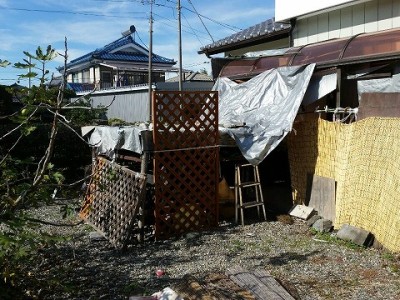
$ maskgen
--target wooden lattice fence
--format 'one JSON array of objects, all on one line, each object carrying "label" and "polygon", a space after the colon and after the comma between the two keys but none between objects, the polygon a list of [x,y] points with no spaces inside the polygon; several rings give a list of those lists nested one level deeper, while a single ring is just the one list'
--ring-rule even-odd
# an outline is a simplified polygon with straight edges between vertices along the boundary
[{"label": "wooden lattice fence", "polygon": [[218,220],[218,209],[217,194],[219,174],[218,170],[219,162],[218,139],[218,92],[153,92],[153,118],[155,202],[155,234],[157,239],[163,239],[190,231],[194,231],[217,226]]},{"label": "wooden lattice fence", "polygon": [[128,169],[101,157],[97,157],[92,177],[86,194],[84,203],[80,212],[79,216],[105,235],[113,245],[119,248],[125,247],[130,238],[135,219],[138,209],[145,197],[146,176]]}]

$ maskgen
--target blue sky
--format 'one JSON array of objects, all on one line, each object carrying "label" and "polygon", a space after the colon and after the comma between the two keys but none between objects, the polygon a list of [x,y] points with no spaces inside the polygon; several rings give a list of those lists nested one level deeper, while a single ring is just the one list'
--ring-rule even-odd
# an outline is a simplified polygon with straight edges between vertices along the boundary
[{"label": "blue sky", "polygon": [[[121,32],[127,30],[133,24],[136,28],[135,40],[147,48],[149,44],[149,20],[150,8],[149,1],[133,0],[0,0],[0,59],[9,61],[13,63],[20,61],[24,58],[23,51],[34,53],[38,45],[44,48],[51,45],[60,52],[64,54],[64,41],[67,37],[69,61],[103,46],[121,37]],[[211,36],[215,41],[270,18],[274,17],[274,0],[181,0],[182,12],[182,64],[185,69],[199,70],[205,68],[210,71],[210,63],[206,56],[197,54],[198,50],[203,46],[212,43]],[[153,52],[178,61],[179,54],[178,47],[177,0],[155,0],[153,6]],[[0,69],[0,84],[7,85],[15,83],[21,71],[10,67]],[[58,57],[56,62],[48,66],[51,73],[57,74],[56,67],[63,65],[62,57]],[[200,20],[195,11],[204,17]],[[24,79],[20,84],[27,85]]]}]

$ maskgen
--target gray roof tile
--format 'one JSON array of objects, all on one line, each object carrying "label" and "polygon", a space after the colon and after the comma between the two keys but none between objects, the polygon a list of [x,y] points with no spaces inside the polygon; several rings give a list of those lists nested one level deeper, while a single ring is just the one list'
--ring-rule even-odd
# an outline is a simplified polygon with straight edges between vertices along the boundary
[{"label": "gray roof tile", "polygon": [[223,46],[227,46],[231,44],[248,40],[254,38],[263,36],[267,37],[271,35],[275,35],[281,31],[286,31],[290,29],[292,25],[285,23],[275,22],[274,18],[272,18],[252,26],[241,31],[219,40],[205,46],[200,49],[200,52],[205,52],[209,50]]}]

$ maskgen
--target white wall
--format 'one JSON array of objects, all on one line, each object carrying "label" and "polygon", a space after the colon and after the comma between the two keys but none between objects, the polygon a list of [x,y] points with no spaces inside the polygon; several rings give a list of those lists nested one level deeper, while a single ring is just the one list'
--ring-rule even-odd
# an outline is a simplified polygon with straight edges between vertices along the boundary
[{"label": "white wall", "polygon": [[374,0],[362,3],[357,3],[351,6],[323,13],[313,16],[296,20],[296,27],[293,31],[293,46],[299,46],[324,41],[329,39],[349,37],[361,33],[368,32],[372,32],[400,27],[400,1],[396,0]]},{"label": "white wall", "polygon": [[330,9],[338,5],[343,6],[353,5],[355,3],[364,2],[369,0],[312,0],[299,1],[291,0],[275,0],[275,21],[279,22],[280,21],[290,20],[292,18],[303,16],[308,14]]}]

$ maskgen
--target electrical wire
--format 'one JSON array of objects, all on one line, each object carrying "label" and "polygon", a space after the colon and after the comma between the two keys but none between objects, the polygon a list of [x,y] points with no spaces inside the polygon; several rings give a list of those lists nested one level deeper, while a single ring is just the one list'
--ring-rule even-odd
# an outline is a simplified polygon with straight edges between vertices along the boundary
[{"label": "electrical wire", "polygon": [[[212,22],[221,26],[229,29],[236,32],[240,31],[244,30],[240,28],[233,25],[230,25],[226,23],[223,23],[213,19],[201,14],[198,14],[199,16]],[[182,8],[187,10],[195,14],[197,14],[196,12],[184,6],[182,6]],[[177,3],[171,0],[165,0],[172,3],[177,4]]]},{"label": "electrical wire", "polygon": [[200,41],[199,37],[196,33],[195,31],[191,26],[189,22],[184,14],[183,15],[182,13],[183,17],[188,25],[188,26],[192,31],[193,35],[195,35],[200,44],[200,45],[204,46],[202,42]]},{"label": "electrical wire", "polygon": [[200,15],[197,11],[192,2],[190,1],[192,0],[187,0],[192,6],[198,17],[203,26],[209,35],[212,41],[214,42],[214,40],[211,34],[206,26],[203,21]]},{"label": "electrical wire", "polygon": [[[0,6],[0,9],[6,10],[19,11],[36,12],[47,13],[66,14],[81,15],[88,16],[105,17],[120,18],[124,16],[118,15],[113,15],[99,14],[87,12],[78,12],[62,10],[50,10],[32,9],[20,8],[8,7]],[[147,14],[144,12],[125,12],[128,14]],[[129,16],[125,16],[129,18],[131,17]]]}]

